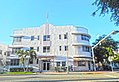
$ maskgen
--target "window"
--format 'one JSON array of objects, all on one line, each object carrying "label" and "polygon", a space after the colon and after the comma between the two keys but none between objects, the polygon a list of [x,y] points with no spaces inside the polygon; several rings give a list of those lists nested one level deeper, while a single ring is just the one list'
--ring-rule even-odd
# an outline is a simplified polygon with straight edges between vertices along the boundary
[{"label": "window", "polygon": [[82,46],[82,51],[86,52],[90,52],[90,47],[86,46]]},{"label": "window", "polygon": [[39,47],[37,47],[37,52],[39,52]]},{"label": "window", "polygon": [[64,34],[64,39],[67,39],[67,34]]},{"label": "window", "polygon": [[29,59],[29,64],[33,64],[33,59]]},{"label": "window", "polygon": [[2,50],[0,50],[0,54],[2,54]]},{"label": "window", "polygon": [[65,51],[68,51],[68,46],[65,46]]},{"label": "window", "polygon": [[34,50],[34,47],[30,47],[30,50]]},{"label": "window", "polygon": [[31,36],[31,41],[34,40],[34,36]]},{"label": "window", "polygon": [[21,42],[22,38],[23,37],[14,37],[13,40],[13,42]]},{"label": "window", "polygon": [[56,62],[56,66],[60,66],[60,62]]},{"label": "window", "polygon": [[61,39],[61,33],[59,36],[59,39]]},{"label": "window", "polygon": [[59,51],[61,51],[61,46],[59,46]]},{"label": "window", "polygon": [[17,51],[21,49],[22,48],[12,48],[12,54],[15,54],[16,52]]},{"label": "window", "polygon": [[11,59],[11,63],[12,67],[14,65],[19,65],[19,59]]},{"label": "window", "polygon": [[38,36],[37,39],[40,40],[40,36]]},{"label": "window", "polygon": [[39,59],[37,59],[36,63],[38,64]]},{"label": "window", "polygon": [[9,56],[10,56],[11,51],[10,53],[10,51],[6,51],[6,55]]},{"label": "window", "polygon": [[84,40],[89,41],[89,37],[85,35],[81,35],[81,39]]},{"label": "window", "polygon": [[50,35],[44,35],[43,37],[43,41],[50,41]]},{"label": "window", "polygon": [[5,55],[8,53],[4,52],[4,56]]},{"label": "window", "polygon": [[16,49],[14,48],[12,48],[12,53],[13,55],[16,51]]},{"label": "window", "polygon": [[78,66],[86,66],[86,62],[84,61],[78,61]]},{"label": "window", "polygon": [[44,46],[43,49],[43,53],[49,53],[50,51],[50,46]]},{"label": "window", "polygon": [[66,62],[62,62],[62,66],[66,66]]}]

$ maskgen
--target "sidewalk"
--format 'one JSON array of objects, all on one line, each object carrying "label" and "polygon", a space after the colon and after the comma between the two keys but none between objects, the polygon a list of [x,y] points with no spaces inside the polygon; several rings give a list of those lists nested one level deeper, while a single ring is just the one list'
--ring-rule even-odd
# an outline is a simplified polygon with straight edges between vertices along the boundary
[{"label": "sidewalk", "polygon": [[[69,72],[69,74],[98,74],[111,73],[115,73],[117,71],[111,72],[113,71],[91,71],[89,72]],[[43,72],[41,73],[37,73],[40,74],[67,74],[67,72]]]}]

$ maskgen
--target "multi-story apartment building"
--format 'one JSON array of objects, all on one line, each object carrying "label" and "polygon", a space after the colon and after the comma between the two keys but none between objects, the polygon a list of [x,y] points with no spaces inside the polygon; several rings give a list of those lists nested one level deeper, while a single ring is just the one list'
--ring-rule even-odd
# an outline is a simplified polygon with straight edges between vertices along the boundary
[{"label": "multi-story apartment building", "polygon": [[9,57],[10,53],[9,51],[10,51],[8,47],[9,46],[1,43],[0,43],[0,72],[6,70],[4,68],[7,64],[7,59],[6,59],[8,55]]},{"label": "multi-story apartment building", "polygon": [[[30,66],[34,65],[37,66],[40,70],[47,71],[51,70],[53,66],[54,67],[61,66],[67,66],[72,67],[73,71],[92,70],[92,59],[90,51],[91,51],[90,40],[91,36],[88,34],[88,30],[86,28],[82,27],[72,26],[73,25],[65,26],[56,26],[46,23],[39,27],[27,28],[25,28],[17,30],[14,31],[12,36],[13,38],[13,42],[10,46],[12,49],[12,57],[9,57],[11,61],[11,65],[14,66],[19,65],[19,58],[15,55],[15,51],[19,50],[20,49],[27,49],[25,48],[34,49],[37,53],[38,58],[36,62],[31,62]],[[68,63],[66,62],[67,60],[68,62]]]}]

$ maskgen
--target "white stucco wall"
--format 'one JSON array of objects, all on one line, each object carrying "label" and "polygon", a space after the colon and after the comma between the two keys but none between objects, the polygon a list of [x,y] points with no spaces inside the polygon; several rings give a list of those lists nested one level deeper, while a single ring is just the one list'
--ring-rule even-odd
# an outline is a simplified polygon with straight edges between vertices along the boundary
[{"label": "white stucco wall", "polygon": [[[43,54],[43,46],[51,46],[50,50],[51,50],[49,54],[58,55],[66,56],[68,53],[68,55],[73,57],[73,55],[88,57],[92,57],[91,56],[90,52],[83,52],[81,48],[82,45],[89,46],[90,46],[90,40],[89,42],[87,41],[81,40],[81,34],[86,34],[84,35],[90,36],[87,29],[82,27],[68,26],[54,26],[50,24],[49,25],[49,29],[50,41],[44,42],[43,39],[43,35],[44,35],[48,34],[44,32],[46,32],[45,24],[44,24],[39,27],[23,28],[25,29],[16,30],[13,32],[13,36],[29,36],[29,37],[33,36],[36,38],[32,41],[29,39],[22,39],[22,41],[20,42],[12,42],[14,43],[10,46],[13,48],[14,47],[34,47],[36,49],[38,46],[40,50],[40,51],[36,53],[41,54]],[[68,39],[64,39],[64,34],[68,33],[66,34],[68,34]],[[64,51],[64,46],[67,46],[68,44],[68,51]],[[62,51],[59,51],[59,46],[62,46]],[[37,36],[40,36],[40,40],[37,40]],[[61,41],[59,38],[59,33],[61,36]]]}]

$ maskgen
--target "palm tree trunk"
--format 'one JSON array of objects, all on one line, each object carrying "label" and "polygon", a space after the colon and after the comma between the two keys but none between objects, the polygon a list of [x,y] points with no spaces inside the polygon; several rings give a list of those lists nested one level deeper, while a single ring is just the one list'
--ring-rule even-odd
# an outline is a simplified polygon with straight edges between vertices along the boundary
[{"label": "palm tree trunk", "polygon": [[25,73],[25,65],[23,60],[22,65],[24,71]]},{"label": "palm tree trunk", "polygon": [[28,62],[26,70],[27,73],[29,66],[29,59],[28,57]]},{"label": "palm tree trunk", "polygon": [[26,72],[25,68],[25,64],[23,64],[24,73],[25,72]]}]

